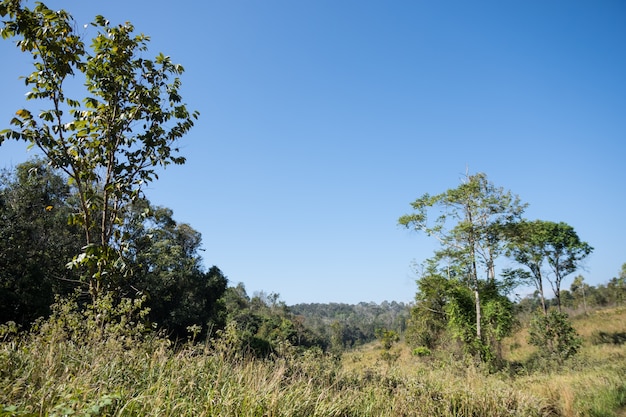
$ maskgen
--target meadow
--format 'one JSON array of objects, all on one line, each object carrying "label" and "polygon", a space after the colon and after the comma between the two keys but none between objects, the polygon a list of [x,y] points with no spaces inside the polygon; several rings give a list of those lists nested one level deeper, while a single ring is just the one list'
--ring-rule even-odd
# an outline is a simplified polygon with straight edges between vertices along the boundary
[{"label": "meadow", "polygon": [[334,357],[315,348],[302,352],[286,344],[272,358],[257,359],[232,348],[227,331],[211,342],[196,344],[190,342],[176,346],[166,339],[150,333],[139,338],[117,328],[102,332],[93,330],[90,339],[78,339],[68,332],[68,322],[49,320],[28,336],[19,335],[4,325],[0,347],[0,416],[347,416],[623,416],[626,403],[626,346],[621,339],[626,332],[626,308],[618,308],[574,316],[573,323],[584,341],[582,351],[560,367],[538,359],[526,340],[524,326],[503,343],[504,364],[499,370],[489,369],[469,358],[459,357],[453,349],[434,352],[428,356],[415,356],[406,344],[399,342],[390,349],[392,359],[384,358],[378,341]]}]

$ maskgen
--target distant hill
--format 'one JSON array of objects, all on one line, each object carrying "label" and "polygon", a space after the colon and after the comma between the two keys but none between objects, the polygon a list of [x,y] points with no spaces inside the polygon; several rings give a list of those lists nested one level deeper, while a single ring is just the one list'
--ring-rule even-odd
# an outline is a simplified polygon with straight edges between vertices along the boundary
[{"label": "distant hill", "polygon": [[410,313],[410,305],[402,302],[391,302],[385,301],[379,304],[372,302],[362,302],[357,304],[335,303],[303,303],[290,306],[290,310],[293,314],[302,318],[306,327],[311,329],[327,340],[335,339],[335,343],[341,343],[342,347],[347,348],[358,346],[376,339],[376,331],[381,329],[394,330],[401,333],[405,330]]}]

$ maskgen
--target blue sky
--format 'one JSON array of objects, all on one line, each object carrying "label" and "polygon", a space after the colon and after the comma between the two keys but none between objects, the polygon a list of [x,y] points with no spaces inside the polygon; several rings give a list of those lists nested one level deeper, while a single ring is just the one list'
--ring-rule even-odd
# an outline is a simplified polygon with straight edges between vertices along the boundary
[{"label": "blue sky", "polygon": [[[233,284],[243,281],[250,295],[256,291],[277,292],[287,304],[306,302],[412,301],[416,288],[412,263],[431,257],[435,243],[397,226],[397,217],[410,212],[410,202],[425,192],[438,193],[457,186],[465,171],[486,173],[492,182],[519,195],[529,205],[526,218],[568,222],[595,250],[580,272],[594,286],[616,276],[626,259],[626,184],[626,4],[622,1],[365,1],[223,1],[183,2],[113,0],[105,2],[43,2],[52,8],[66,8],[81,27],[99,13],[114,23],[129,21],[151,38],[150,57],[162,52],[184,66],[183,96],[190,108],[201,111],[200,121],[180,143],[187,164],[166,169],[145,192],[152,203],[173,208],[177,221],[188,223],[203,235],[205,265],[218,265]],[[19,53],[8,40],[0,43],[0,92],[0,126],[6,127],[15,110],[23,106],[26,89],[18,77],[31,71],[28,57]],[[10,167],[30,157],[23,145],[6,141],[0,148],[0,167]]]}]

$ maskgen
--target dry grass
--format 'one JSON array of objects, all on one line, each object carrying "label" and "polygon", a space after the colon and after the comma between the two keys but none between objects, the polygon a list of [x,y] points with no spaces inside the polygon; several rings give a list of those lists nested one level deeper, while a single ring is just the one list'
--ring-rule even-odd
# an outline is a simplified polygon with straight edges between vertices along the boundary
[{"label": "dry grass", "polygon": [[[599,329],[612,332],[623,332],[626,312],[617,310],[575,319],[575,325],[586,338],[582,353],[565,368],[531,372],[520,367],[516,372],[491,373],[469,360],[461,360],[446,352],[436,352],[430,357],[413,357],[409,348],[401,342],[391,349],[398,359],[391,362],[381,359],[381,346],[375,343],[345,354],[340,362],[319,352],[289,353],[273,361],[247,358],[225,349],[215,350],[206,346],[190,346],[176,350],[160,339],[129,343],[114,339],[107,342],[78,344],[59,338],[34,337],[0,343],[0,416],[34,415],[119,416],[450,416],[615,416],[626,403],[626,345],[599,345],[590,343],[589,339]],[[523,362],[533,355],[520,333],[506,342],[505,351],[508,359]]]}]

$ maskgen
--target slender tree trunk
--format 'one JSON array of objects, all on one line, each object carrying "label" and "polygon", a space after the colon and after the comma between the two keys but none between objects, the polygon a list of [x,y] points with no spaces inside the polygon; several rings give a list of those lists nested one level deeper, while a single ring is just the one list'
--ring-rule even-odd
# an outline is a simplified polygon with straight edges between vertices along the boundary
[{"label": "slender tree trunk", "polygon": [[475,283],[476,287],[474,291],[475,300],[476,318],[476,336],[477,340],[482,341],[481,320],[482,322],[480,294],[477,288],[477,282]]},{"label": "slender tree trunk", "polygon": [[[480,293],[476,261],[476,253],[475,245],[476,245],[473,231],[470,231],[469,244],[471,265],[471,269],[473,288],[475,299],[476,321],[476,338],[478,341],[482,341],[482,333],[481,324],[482,320],[481,305]],[[473,225],[473,222],[471,209],[468,204],[466,207],[466,215],[469,223]]]},{"label": "slender tree trunk", "polygon": [[495,283],[496,276],[495,271],[495,263],[493,257],[493,253],[489,252],[488,273],[488,279],[491,283]]},{"label": "slender tree trunk", "polygon": [[547,308],[544,293],[542,280],[540,278],[538,281],[538,285],[541,302],[542,306],[542,311],[543,309],[544,316],[547,316]]},{"label": "slender tree trunk", "polygon": [[562,312],[561,301],[560,289],[557,289],[556,294],[555,292],[555,297],[557,301],[557,305],[559,313],[561,313]]}]

